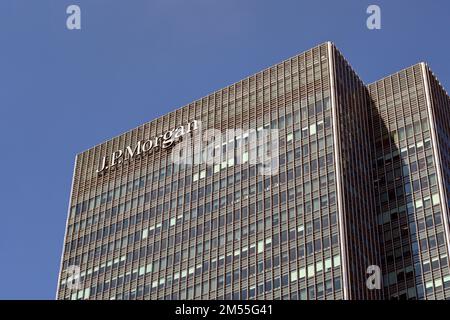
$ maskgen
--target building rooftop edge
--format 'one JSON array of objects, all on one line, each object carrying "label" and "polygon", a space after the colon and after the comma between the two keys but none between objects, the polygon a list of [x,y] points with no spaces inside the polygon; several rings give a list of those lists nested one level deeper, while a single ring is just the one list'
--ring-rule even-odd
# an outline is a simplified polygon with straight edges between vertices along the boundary
[{"label": "building rooftop edge", "polygon": [[[277,63],[266,67],[243,78],[237,81],[231,83],[219,89],[213,91],[207,94],[193,100],[164,114],[145,122],[126,131],[113,136],[104,140],[103,141],[85,149],[79,152],[75,153],[76,157],[90,151],[121,136],[131,132],[149,123],[165,116],[171,113],[186,107],[190,104],[203,99],[220,91],[230,87],[240,82],[247,80],[256,75],[266,70],[286,62],[308,51],[326,44],[330,44],[334,49],[341,53],[342,57],[346,60],[349,65],[352,66],[345,58],[345,57],[332,41],[326,41],[318,44],[306,50],[304,50]],[[352,67],[353,72],[354,72],[367,88],[376,84],[377,83],[395,75],[406,70],[414,67],[418,65],[425,64],[426,68],[431,72],[438,81],[444,91],[448,94],[445,89],[440,82],[429,66],[427,62],[422,61],[417,63],[401,69],[393,73],[387,75],[366,85],[363,80]]]},{"label": "building rooftop edge", "polygon": [[176,111],[186,107],[190,104],[197,101],[201,100],[207,97],[220,91],[230,87],[240,82],[247,80],[261,72],[268,69],[273,67],[284,63],[291,59],[292,59],[304,53],[313,49],[329,43],[336,48],[333,42],[329,41],[325,41],[318,44],[314,46],[300,52],[281,61],[274,64],[270,65],[243,78],[211,92],[207,94],[193,100],[164,114],[143,123],[126,131],[106,139],[101,142],[96,144],[93,146],[76,153],[77,156],[85,153],[99,146],[115,139],[121,136],[139,128],[155,120],[165,116],[168,114]]}]

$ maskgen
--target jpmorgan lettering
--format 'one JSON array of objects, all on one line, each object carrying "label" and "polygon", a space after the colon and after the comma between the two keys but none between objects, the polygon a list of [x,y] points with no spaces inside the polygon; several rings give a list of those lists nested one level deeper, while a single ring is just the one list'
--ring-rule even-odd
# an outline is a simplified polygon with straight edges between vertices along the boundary
[{"label": "jpmorgan lettering", "polygon": [[140,140],[134,145],[130,145],[122,149],[113,152],[111,155],[103,157],[96,171],[99,175],[104,173],[108,170],[112,169],[125,162],[130,161],[138,156],[142,156],[157,148],[166,149],[170,148],[186,134],[198,129],[198,120],[194,120],[185,126],[183,125],[175,129],[167,131],[162,135],[149,139]]}]

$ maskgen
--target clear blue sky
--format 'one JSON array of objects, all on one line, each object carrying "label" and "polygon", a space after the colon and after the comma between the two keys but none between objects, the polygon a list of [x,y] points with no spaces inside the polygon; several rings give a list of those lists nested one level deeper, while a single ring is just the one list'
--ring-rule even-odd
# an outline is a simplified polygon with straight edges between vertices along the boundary
[{"label": "clear blue sky", "polygon": [[[327,40],[334,41],[363,80],[368,83],[420,61],[427,61],[446,88],[450,89],[449,57],[450,47],[449,34],[450,2],[446,0],[418,1],[405,0],[387,1],[343,0],[339,1],[257,0],[54,0],[0,0],[0,7],[0,299],[53,299],[55,295],[75,154],[242,78]],[[81,7],[82,30],[69,32],[66,27],[66,7],[74,3]],[[381,6],[382,30],[369,31],[366,27],[366,9],[369,4],[377,4]]]}]

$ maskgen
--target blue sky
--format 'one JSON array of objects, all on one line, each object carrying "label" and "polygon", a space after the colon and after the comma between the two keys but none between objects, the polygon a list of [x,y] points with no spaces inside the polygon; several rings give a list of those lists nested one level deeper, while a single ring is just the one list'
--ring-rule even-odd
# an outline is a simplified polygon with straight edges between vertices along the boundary
[{"label": "blue sky", "polygon": [[[450,88],[448,54],[450,50],[449,31],[450,3],[446,0],[418,1],[381,1],[347,0],[343,1],[255,0],[42,0],[38,1],[0,0],[0,295],[0,299],[53,299],[55,295],[75,154],[269,66],[327,40],[333,41],[365,82],[369,83],[420,61],[427,61],[446,89]],[[66,9],[71,3],[81,6],[81,30],[67,30],[66,25]],[[381,6],[381,30],[369,30],[366,26],[366,9],[371,3]]]}]

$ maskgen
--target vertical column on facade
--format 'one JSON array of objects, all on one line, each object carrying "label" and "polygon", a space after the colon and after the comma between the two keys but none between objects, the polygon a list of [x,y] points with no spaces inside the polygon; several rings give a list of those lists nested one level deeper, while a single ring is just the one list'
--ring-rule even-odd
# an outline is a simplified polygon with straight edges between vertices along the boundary
[{"label": "vertical column on facade", "polygon": [[340,141],[338,125],[339,125],[338,112],[336,102],[335,70],[334,55],[334,49],[331,42],[327,42],[327,49],[329,68],[330,86],[331,108],[332,109],[334,146],[334,154],[336,178],[336,192],[337,206],[339,225],[340,250],[342,269],[342,278],[343,296],[344,300],[350,299],[349,292],[348,274],[347,245],[346,227],[344,219],[345,219],[344,215],[341,178],[342,177],[341,160]]},{"label": "vertical column on facade", "polygon": [[62,250],[61,255],[59,272],[58,276],[58,280],[56,294],[56,300],[60,299],[59,298],[60,290],[60,285],[62,278],[62,270],[64,258],[65,248],[66,244],[68,227],[71,211],[72,199],[74,187],[75,174],[76,170],[78,155],[76,155],[75,158],[74,162],[70,193],[68,205],[66,221],[64,238]]}]

